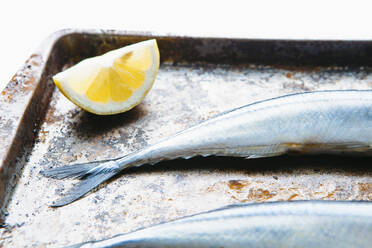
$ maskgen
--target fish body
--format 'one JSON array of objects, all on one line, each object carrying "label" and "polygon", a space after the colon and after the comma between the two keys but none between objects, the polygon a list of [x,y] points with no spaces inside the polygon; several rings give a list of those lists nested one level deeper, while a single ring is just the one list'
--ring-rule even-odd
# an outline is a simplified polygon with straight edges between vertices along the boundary
[{"label": "fish body", "polygon": [[280,202],[234,205],[220,209],[199,214],[135,231],[131,233],[119,235],[109,239],[95,242],[89,242],[72,246],[75,247],[116,247],[159,248],[168,247],[209,248],[258,247],[262,248],[281,247],[338,247],[371,247],[372,241],[372,202],[348,202],[326,201],[299,201],[295,202]]},{"label": "fish body", "polygon": [[335,153],[352,152],[366,154],[371,152],[372,138],[372,90],[334,90],[303,93],[288,95],[257,102],[229,111],[189,128],[146,148],[116,159],[73,165],[50,169],[41,173],[46,176],[60,179],[65,178],[79,178],[83,181],[71,189],[65,197],[55,202],[53,206],[62,206],[74,201],[101,183],[128,167],[139,166],[149,163],[154,164],[162,160],[182,157],[205,156],[213,155],[220,156],[233,156],[251,158],[269,157],[291,152],[320,152]]}]

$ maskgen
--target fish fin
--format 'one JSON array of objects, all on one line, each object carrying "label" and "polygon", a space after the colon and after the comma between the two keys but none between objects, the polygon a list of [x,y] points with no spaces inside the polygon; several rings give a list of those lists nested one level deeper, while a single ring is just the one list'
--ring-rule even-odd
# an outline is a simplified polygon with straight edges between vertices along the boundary
[{"label": "fish fin", "polygon": [[270,154],[270,155],[255,154],[251,155],[250,155],[244,158],[249,159],[254,159],[258,158],[269,157],[274,156]]},{"label": "fish fin", "polygon": [[89,176],[82,181],[75,185],[61,198],[57,200],[50,205],[52,207],[59,207],[67,205],[79,199],[89,192],[91,190],[95,188],[103,182],[109,179],[114,176],[117,172],[118,171],[108,171],[110,172],[101,173]]},{"label": "fish fin", "polygon": [[251,159],[264,158],[278,156],[282,155],[286,152],[281,151],[279,152],[264,153],[260,154],[252,154],[245,157],[247,159]]},{"label": "fish fin", "polygon": [[72,165],[68,165],[57,168],[49,169],[41,172],[42,175],[58,179],[71,178],[78,178],[82,180],[67,192],[65,196],[52,204],[53,207],[58,207],[66,205],[80,198],[103,182],[107,180],[112,177],[120,171],[120,167],[115,158],[114,160],[110,160],[96,161],[88,163],[78,164]]},{"label": "fish fin", "polygon": [[41,171],[40,172],[43,176],[52,178],[57,179],[73,178],[72,179],[80,178],[84,177],[87,173],[95,167],[105,162],[109,161],[111,160],[103,160],[101,161],[96,161],[92,162],[75,164],[71,165],[67,165],[55,168],[52,168]]}]

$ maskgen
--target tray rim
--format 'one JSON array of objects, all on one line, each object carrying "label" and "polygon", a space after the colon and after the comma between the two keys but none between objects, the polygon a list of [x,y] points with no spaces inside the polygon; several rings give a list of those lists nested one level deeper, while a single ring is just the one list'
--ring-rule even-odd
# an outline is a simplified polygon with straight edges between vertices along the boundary
[{"label": "tray rim", "polygon": [[[296,42],[300,43],[307,42],[328,42],[333,43],[337,42],[356,43],[371,43],[372,39],[299,39],[294,37],[282,38],[267,38],[247,36],[237,36],[233,35],[229,36],[217,34],[209,35],[205,35],[198,33],[186,33],[146,31],[134,31],[110,29],[79,29],[69,28],[55,31],[43,40],[26,61],[22,67],[17,71],[11,80],[7,83],[0,96],[0,105],[4,105],[0,110],[0,116],[2,116],[0,123],[0,135],[7,136],[6,140],[0,139],[3,143],[3,148],[0,152],[0,178],[4,178],[4,170],[9,174],[16,174],[23,168],[16,168],[16,162],[19,157],[18,153],[25,147],[32,145],[34,141],[29,139],[21,140],[24,135],[32,137],[36,134],[29,131],[25,133],[22,130],[26,122],[33,122],[37,130],[43,119],[29,113],[33,103],[38,95],[34,92],[41,89],[40,83],[44,78],[48,77],[46,71],[51,59],[51,55],[55,48],[57,42],[66,37],[74,35],[131,36],[154,38],[165,38],[182,39],[187,38],[191,39],[234,40],[240,40],[262,42],[273,42],[277,41],[286,42]],[[34,77],[32,81],[35,87],[31,91],[26,93],[26,97],[23,95],[14,96],[15,102],[9,104],[5,98],[6,93],[18,74],[24,74],[26,69],[33,63],[33,56],[37,56],[40,63],[36,66],[31,67],[31,73]],[[3,187],[5,187],[6,192],[0,192],[0,209],[3,213],[11,196],[12,186],[8,186],[14,183],[7,175],[7,181],[2,180]],[[20,112],[8,113],[11,108],[22,108],[21,115],[16,115]],[[5,127],[9,121],[13,122],[11,129]],[[51,92],[50,95],[45,97],[44,101],[49,103]],[[20,104],[16,101],[22,98],[27,98]],[[54,88],[54,84],[49,90],[52,92]],[[46,109],[42,109],[44,117]],[[2,217],[0,213],[0,224]]]}]

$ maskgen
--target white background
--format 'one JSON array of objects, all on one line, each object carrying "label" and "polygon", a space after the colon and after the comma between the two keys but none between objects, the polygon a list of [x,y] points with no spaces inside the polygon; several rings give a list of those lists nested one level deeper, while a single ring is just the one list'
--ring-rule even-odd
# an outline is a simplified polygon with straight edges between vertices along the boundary
[{"label": "white background", "polygon": [[17,0],[2,0],[0,4],[0,26],[1,30],[0,49],[0,88],[2,89],[12,76],[40,43],[50,34],[60,29],[67,28],[82,28],[115,29],[135,31],[152,31],[166,33],[237,36],[261,38],[339,39],[372,39],[372,4],[368,4],[369,1],[280,1],[239,1],[227,0],[223,1],[183,0],[166,1],[154,0],[150,1],[136,0],[127,1],[95,0],[86,1],[72,0],[50,1],[32,0],[25,1]]}]

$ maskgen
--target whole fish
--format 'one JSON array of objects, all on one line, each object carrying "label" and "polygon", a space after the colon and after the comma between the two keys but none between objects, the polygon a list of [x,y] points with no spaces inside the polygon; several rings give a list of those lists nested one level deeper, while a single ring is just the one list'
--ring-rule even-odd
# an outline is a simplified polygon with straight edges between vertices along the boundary
[{"label": "whole fish", "polygon": [[199,155],[204,156],[214,155],[221,156],[233,156],[251,158],[255,158],[275,156],[291,151],[300,152],[355,152],[365,154],[371,151],[372,137],[372,90],[334,90],[303,93],[288,95],[257,102],[229,111],[189,128],[146,148],[115,159],[72,165],[49,169],[41,172],[44,176],[60,179],[67,178],[79,178],[83,180],[75,186],[61,199],[56,201],[53,206],[62,206],[77,200],[89,191],[127,167],[140,166],[148,163],[153,164],[165,159],[187,158]]},{"label": "whole fish", "polygon": [[212,211],[183,218],[125,234],[119,235],[109,239],[95,242],[89,242],[75,245],[71,247],[121,247],[154,248],[167,247],[230,248],[237,247],[241,248],[250,247],[270,248],[275,247],[335,247],[339,248],[344,247],[372,247],[372,202],[309,201],[298,201],[296,202],[281,202],[235,205]]}]

